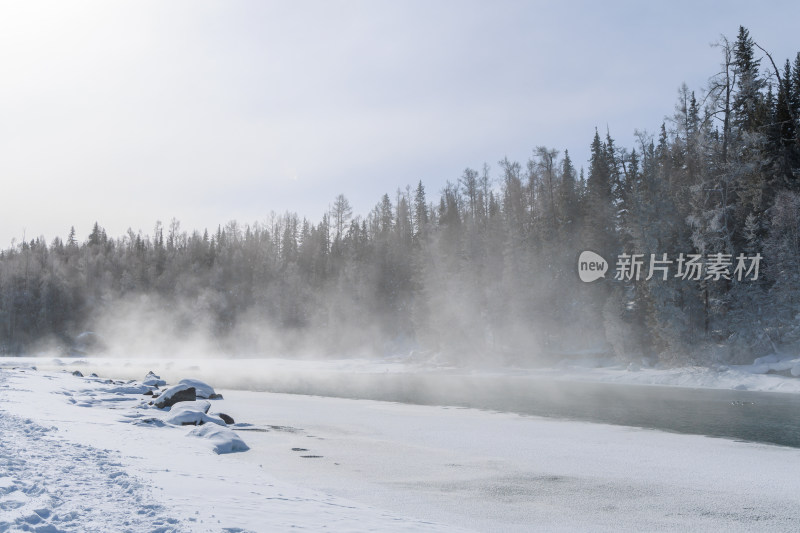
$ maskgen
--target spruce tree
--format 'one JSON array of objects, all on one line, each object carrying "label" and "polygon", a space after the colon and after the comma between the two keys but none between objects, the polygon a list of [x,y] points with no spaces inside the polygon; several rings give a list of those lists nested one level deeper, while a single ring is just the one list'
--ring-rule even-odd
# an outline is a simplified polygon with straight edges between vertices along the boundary
[{"label": "spruce tree", "polygon": [[760,59],[755,58],[754,43],[747,29],[741,26],[734,49],[734,65],[737,78],[737,86],[738,90],[734,97],[733,103],[734,125],[744,132],[756,132],[763,123],[763,101],[761,91],[765,84],[759,73]]},{"label": "spruce tree", "polygon": [[602,143],[597,129],[591,145],[591,153],[589,173],[586,183],[586,192],[585,229],[587,237],[587,246],[593,247],[609,261],[611,256],[616,254],[615,237],[614,207],[612,192],[612,178],[609,166],[607,146]]},{"label": "spruce tree", "polygon": [[578,219],[579,210],[576,172],[570,157],[568,150],[565,150],[561,168],[561,178],[558,199],[558,210],[560,218],[560,224],[566,234],[572,235]]},{"label": "spruce tree", "polygon": [[423,239],[426,233],[429,219],[428,214],[427,202],[425,193],[425,189],[421,180],[418,183],[415,194],[414,205],[414,212],[415,228],[414,237],[418,242]]}]

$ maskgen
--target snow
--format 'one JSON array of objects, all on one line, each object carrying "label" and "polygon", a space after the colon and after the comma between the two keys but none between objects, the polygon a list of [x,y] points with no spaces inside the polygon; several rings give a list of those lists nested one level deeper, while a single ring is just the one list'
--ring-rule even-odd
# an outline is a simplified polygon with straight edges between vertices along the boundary
[{"label": "snow", "polygon": [[185,378],[180,380],[179,384],[194,388],[196,392],[196,396],[199,398],[203,398],[207,399],[210,398],[216,394],[214,389],[208,384],[200,380],[196,379],[191,379]]},{"label": "snow", "polygon": [[[273,459],[264,450],[230,454],[214,453],[243,448],[242,442],[230,433],[210,431],[204,427],[226,429],[216,425],[182,428],[162,424],[159,415],[164,412],[146,404],[138,396],[109,392],[118,385],[100,380],[75,377],[68,373],[35,372],[29,369],[4,369],[0,364],[0,531],[84,532],[89,531],[208,532],[233,531],[282,531],[294,528],[348,532],[367,531],[460,531],[456,528],[395,513],[277,479],[271,472]],[[225,410],[236,412],[232,404]]]},{"label": "snow", "polygon": [[201,425],[206,423],[210,423],[225,426],[226,424],[221,418],[208,415],[207,413],[210,407],[210,401],[202,400],[191,402],[180,402],[171,407],[169,412],[163,418],[164,422],[174,425]]},{"label": "snow", "polygon": [[193,401],[196,397],[196,391],[189,385],[183,383],[179,383],[161,392],[154,401],[155,406],[159,408],[168,407],[179,401],[185,401],[180,398],[191,397]]},{"label": "snow", "polygon": [[151,370],[145,377],[142,384],[148,387],[162,387],[166,386],[166,381],[162,380],[160,376],[156,375]]},{"label": "snow", "polygon": [[751,372],[759,374],[765,374],[769,372],[789,372],[791,376],[797,377],[800,376],[800,357],[788,354],[772,354],[755,359],[751,366],[750,364]]},{"label": "snow", "polygon": [[531,370],[529,376],[564,381],[579,381],[613,383],[637,385],[651,385],[693,388],[724,389],[800,394],[800,379],[778,374],[768,374],[769,371],[778,372],[781,365],[762,365],[758,364],[721,366],[716,368],[696,367],[666,368],[629,368],[619,365],[611,365],[603,367],[596,367],[576,364],[572,365],[562,365],[556,368]]},{"label": "snow", "polygon": [[40,425],[31,419],[10,414],[9,409],[15,408],[12,403],[0,411],[0,531],[108,531],[117,527],[121,530],[156,531],[173,531],[177,522],[176,515],[153,496],[146,484],[130,472],[118,451],[100,448],[67,439],[57,427]]},{"label": "snow", "polygon": [[233,430],[223,427],[208,424],[199,426],[189,432],[189,436],[204,438],[210,442],[215,453],[221,454],[246,451],[250,449],[239,436]]},{"label": "snow", "polygon": [[[799,449],[583,422],[565,421],[478,410],[223,389],[224,400],[181,402],[166,411],[150,406],[135,384],[106,381],[125,375],[100,372],[101,379],[74,377],[69,372],[0,368],[0,530],[85,531],[125,530],[138,531],[284,531],[290,529],[345,531],[616,531],[671,530],[781,531],[793,530],[800,519]],[[184,427],[164,424],[164,418],[181,411],[207,413],[211,408],[231,414],[238,423],[229,427],[213,424]],[[236,447],[230,433],[238,434],[250,450],[216,454],[215,447]],[[192,362],[208,375],[231,376],[204,361]],[[143,375],[138,362],[116,362],[115,368]],[[174,363],[167,378],[186,371],[180,363]],[[87,360],[80,365],[109,369],[113,367]],[[351,362],[345,375],[354,379],[353,366],[368,364]],[[21,366],[22,360],[5,359],[3,364]],[[639,376],[650,371],[630,372],[606,370]]]},{"label": "snow", "polygon": [[457,368],[440,364],[435,358],[401,357],[377,359],[336,359],[318,360],[222,358],[176,359],[169,360],[141,358],[122,361],[113,357],[51,359],[31,357],[6,359],[16,365],[35,365],[42,370],[79,369],[85,374],[92,372],[117,378],[138,379],[153,367],[167,379],[176,382],[190,378],[214,383],[217,388],[264,390],[320,394],[320,390],[309,388],[309,382],[324,383],[327,390],[348,387],[354,377],[374,374],[479,375],[495,375],[548,380],[616,383],[627,384],[759,391],[800,394],[800,378],[800,358],[796,355],[775,355],[765,360],[757,359],[752,365],[732,365],[715,367],[651,368],[617,363],[595,357],[563,363],[550,368],[512,368],[486,367],[477,369]]}]

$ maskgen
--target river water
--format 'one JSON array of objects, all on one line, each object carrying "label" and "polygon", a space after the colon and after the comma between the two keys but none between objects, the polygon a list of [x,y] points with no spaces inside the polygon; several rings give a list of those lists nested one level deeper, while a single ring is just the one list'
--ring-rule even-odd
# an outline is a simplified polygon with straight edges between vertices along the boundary
[{"label": "river water", "polygon": [[[173,374],[177,377],[197,377],[224,388],[377,400],[427,405],[458,406],[539,416],[647,428],[682,433],[774,444],[800,448],[800,394],[777,393],[570,381],[532,376],[439,371],[389,372],[322,370],[316,365],[286,367],[280,371],[244,360],[226,360],[224,367],[211,367],[212,373],[201,371],[209,364],[200,360],[194,365],[169,371],[170,363],[160,366],[143,363],[150,367]],[[105,376],[139,378],[145,374],[144,366],[115,363],[113,369],[104,365],[113,360],[89,359],[82,361],[68,361],[86,372],[96,371]],[[24,359],[0,358],[0,363],[14,366]],[[35,363],[44,368],[47,359],[26,359],[27,364]],[[63,370],[63,362],[49,366]]]},{"label": "river water", "polygon": [[574,382],[525,377],[415,374],[358,374],[331,376],[307,376],[288,385],[267,386],[272,391],[379,400],[429,405],[459,406],[539,416],[604,423],[775,444],[800,448],[800,395],[795,394],[606,383]]}]

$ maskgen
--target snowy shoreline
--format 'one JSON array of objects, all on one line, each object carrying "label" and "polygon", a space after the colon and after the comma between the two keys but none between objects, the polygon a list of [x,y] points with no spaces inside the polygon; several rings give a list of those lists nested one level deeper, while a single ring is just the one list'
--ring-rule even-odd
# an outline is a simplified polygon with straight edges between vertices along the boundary
[{"label": "snowy shoreline", "polygon": [[123,379],[136,379],[152,368],[176,381],[186,376],[215,382],[218,387],[239,390],[292,392],[320,394],[320,391],[304,389],[309,378],[320,379],[350,375],[389,374],[468,376],[495,376],[582,382],[730,390],[800,394],[800,378],[790,375],[796,369],[800,374],[800,359],[795,356],[768,356],[757,359],[750,365],[733,365],[716,367],[643,368],[616,364],[609,360],[591,359],[563,363],[553,367],[531,368],[497,367],[462,368],[404,357],[373,359],[353,358],[341,359],[235,358],[205,357],[197,358],[101,357],[56,357],[43,355],[36,357],[0,357],[0,367],[29,365],[48,370],[77,369],[86,374],[94,372]]},{"label": "snowy shoreline", "polygon": [[786,531],[800,520],[800,480],[788,466],[800,461],[798,449],[609,425],[455,408],[221,389],[224,399],[214,406],[250,423],[253,430],[243,434],[250,451],[226,455],[215,455],[201,439],[188,438],[175,428],[123,423],[140,398],[109,392],[102,380],[77,377],[68,372],[0,368],[0,463],[13,466],[0,473],[0,490],[15,507],[0,512],[0,530],[85,531],[273,531],[296,527],[342,531],[528,531],[695,529],[741,531]]},{"label": "snowy shoreline", "polygon": [[[247,445],[220,452],[214,434],[209,440],[204,433],[221,428],[203,409],[204,420],[181,431],[182,420],[170,420],[171,416],[187,414],[185,408],[205,400],[179,402],[164,412],[148,405],[144,384],[81,375],[74,371],[53,373],[26,368],[0,368],[0,466],[0,532],[15,531],[66,532],[149,531],[156,533],[278,531],[296,527],[340,531],[378,530],[383,531],[456,530],[390,514],[323,493],[279,481],[268,474],[263,454],[250,459]],[[272,431],[246,423],[233,426],[239,431]],[[161,391],[162,398],[171,390],[186,387],[174,386]]]}]

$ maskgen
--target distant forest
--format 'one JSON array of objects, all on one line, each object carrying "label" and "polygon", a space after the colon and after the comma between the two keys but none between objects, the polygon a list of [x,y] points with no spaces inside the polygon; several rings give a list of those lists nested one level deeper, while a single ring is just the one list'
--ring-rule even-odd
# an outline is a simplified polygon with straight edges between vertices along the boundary
[{"label": "distant forest", "polygon": [[[591,352],[670,365],[740,363],[781,347],[800,346],[800,56],[778,63],[741,27],[735,40],[720,39],[721,68],[697,94],[683,85],[672,115],[654,135],[638,131],[636,147],[618,147],[609,132],[595,131],[587,168],[578,170],[567,152],[537,146],[525,164],[503,158],[495,167],[469,168],[437,194],[430,194],[421,182],[384,196],[367,215],[356,215],[342,194],[316,223],[287,212],[249,226],[234,221],[212,231],[184,231],[178,221],[156,225],[151,235],[133,231],[114,239],[97,223],[87,240],[80,240],[73,229],[65,240],[36,238],[0,252],[0,351],[13,354],[36,350],[45,341],[69,346],[81,331],[92,330],[114,341],[113,319],[135,323],[138,313],[157,315],[159,324],[177,338],[200,332],[222,349],[251,354],[316,353],[321,355],[431,353],[459,363],[490,357],[508,364],[533,364]],[[621,254],[645,254],[645,270],[650,253],[676,258],[680,254],[762,255],[758,279],[684,279],[677,276],[614,280],[616,261]],[[583,284],[577,276],[577,257],[585,248],[600,253],[610,264],[606,279]]]}]

